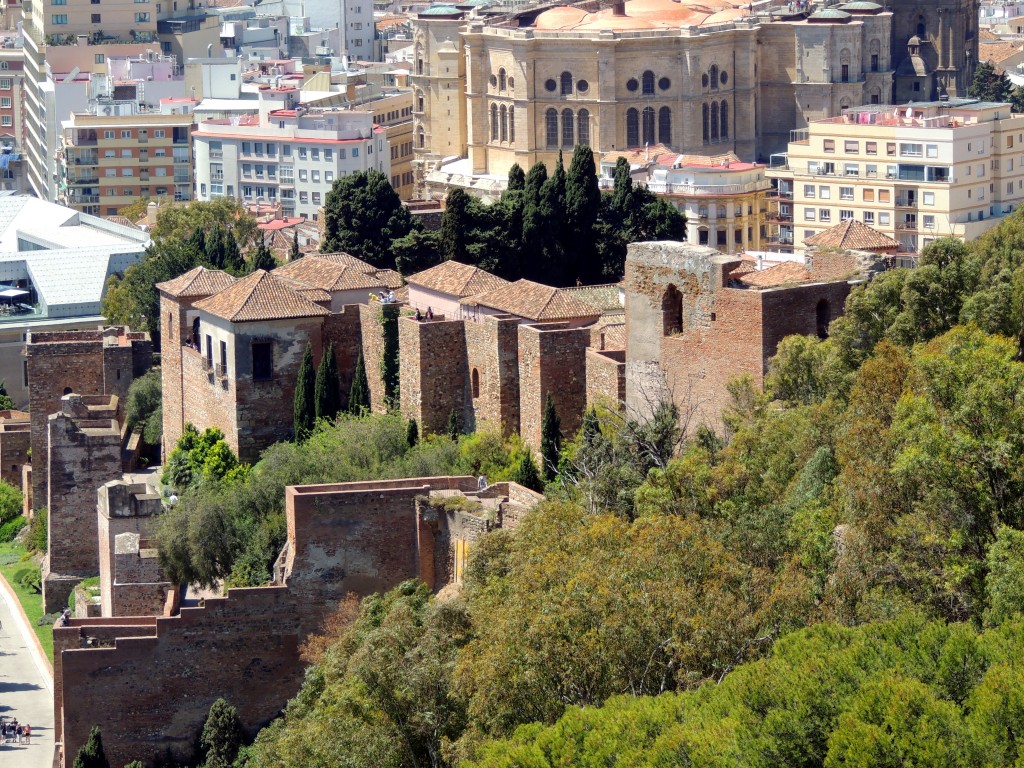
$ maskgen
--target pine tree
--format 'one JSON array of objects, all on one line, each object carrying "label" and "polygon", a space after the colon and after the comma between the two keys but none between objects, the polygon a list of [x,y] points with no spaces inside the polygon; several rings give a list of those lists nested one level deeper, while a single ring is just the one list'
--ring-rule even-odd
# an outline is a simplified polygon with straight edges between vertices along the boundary
[{"label": "pine tree", "polygon": [[72,768],[110,768],[110,764],[106,757],[103,749],[101,733],[98,726],[94,726],[91,731],[86,742],[77,753]]},{"label": "pine tree", "polygon": [[970,97],[993,102],[1002,102],[1009,101],[1011,97],[1012,85],[1004,75],[998,73],[991,61],[982,61],[976,68],[974,78],[968,92]]},{"label": "pine tree", "polygon": [[370,401],[369,386],[362,352],[360,352],[357,359],[349,395],[347,411],[354,415],[362,415],[370,409]]},{"label": "pine tree", "polygon": [[461,416],[457,410],[453,408],[450,412],[446,429],[446,433],[449,438],[454,441],[458,441],[463,432]]},{"label": "pine tree", "polygon": [[528,450],[522,454],[510,474],[509,480],[537,492],[543,491],[543,482],[530,452]]},{"label": "pine tree", "polygon": [[523,169],[515,162],[508,171],[507,186],[508,191],[524,190],[526,178]]},{"label": "pine tree", "polygon": [[407,425],[406,438],[407,443],[410,448],[414,448],[419,441],[419,434],[417,421],[414,419],[410,419]]},{"label": "pine tree", "polygon": [[295,260],[302,257],[302,254],[299,246],[298,229],[296,228],[293,233],[293,237],[290,254],[290,260]]},{"label": "pine tree", "polygon": [[304,441],[312,432],[315,422],[315,375],[311,343],[307,344],[298,372],[295,389],[293,412],[294,436],[297,442]]},{"label": "pine tree", "polygon": [[242,727],[236,708],[220,697],[212,705],[202,731],[200,740],[201,746],[206,753],[204,768],[231,768],[242,744]]},{"label": "pine tree", "polygon": [[318,420],[322,419],[333,423],[337,417],[341,409],[338,372],[333,342],[330,342],[322,359],[316,376],[315,393],[315,415]]},{"label": "pine tree", "polygon": [[541,450],[542,468],[545,479],[550,480],[557,476],[561,447],[561,431],[560,420],[557,414],[553,398],[549,391],[546,398],[541,430]]}]

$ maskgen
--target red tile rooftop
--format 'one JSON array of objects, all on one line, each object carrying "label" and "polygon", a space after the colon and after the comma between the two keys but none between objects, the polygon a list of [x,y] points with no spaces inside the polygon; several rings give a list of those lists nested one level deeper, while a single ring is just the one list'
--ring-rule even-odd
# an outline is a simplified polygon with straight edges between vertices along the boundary
[{"label": "red tile rooftop", "polygon": [[305,219],[299,217],[289,218],[277,219],[267,222],[258,223],[258,227],[263,230],[271,231],[283,229],[290,227],[303,222]]}]

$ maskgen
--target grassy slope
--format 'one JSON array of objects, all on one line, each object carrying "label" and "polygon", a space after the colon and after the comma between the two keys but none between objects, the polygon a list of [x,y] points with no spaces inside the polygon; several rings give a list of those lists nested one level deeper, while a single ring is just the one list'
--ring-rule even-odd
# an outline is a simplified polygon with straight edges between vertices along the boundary
[{"label": "grassy slope", "polygon": [[53,643],[52,626],[49,622],[40,627],[38,621],[43,615],[42,595],[25,589],[15,581],[14,574],[26,568],[32,568],[39,569],[39,563],[34,560],[19,560],[26,550],[17,543],[0,543],[0,563],[11,559],[14,555],[19,559],[10,564],[0,564],[0,572],[8,582],[19,600],[48,657],[52,662],[53,652]]}]

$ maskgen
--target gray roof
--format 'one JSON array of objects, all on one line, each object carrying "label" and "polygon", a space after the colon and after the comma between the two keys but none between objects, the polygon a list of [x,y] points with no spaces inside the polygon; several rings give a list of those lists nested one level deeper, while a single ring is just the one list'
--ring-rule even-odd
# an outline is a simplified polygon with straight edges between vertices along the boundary
[{"label": "gray roof", "polygon": [[26,196],[0,196],[0,283],[29,279],[39,296],[41,315],[51,318],[98,315],[108,277],[115,272],[122,272],[139,259],[149,242],[149,236],[144,232],[96,217],[78,213],[72,209]]}]

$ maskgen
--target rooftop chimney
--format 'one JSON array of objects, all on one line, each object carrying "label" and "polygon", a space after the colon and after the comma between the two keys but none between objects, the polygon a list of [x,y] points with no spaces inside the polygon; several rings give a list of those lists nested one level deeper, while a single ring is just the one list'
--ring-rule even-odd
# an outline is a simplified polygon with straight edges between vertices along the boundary
[{"label": "rooftop chimney", "polygon": [[625,9],[625,4],[624,0],[615,0],[612,5],[612,15],[622,17],[626,16]]}]

